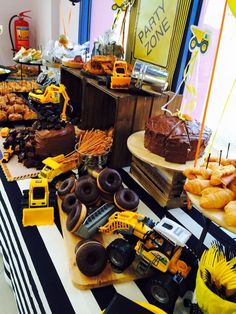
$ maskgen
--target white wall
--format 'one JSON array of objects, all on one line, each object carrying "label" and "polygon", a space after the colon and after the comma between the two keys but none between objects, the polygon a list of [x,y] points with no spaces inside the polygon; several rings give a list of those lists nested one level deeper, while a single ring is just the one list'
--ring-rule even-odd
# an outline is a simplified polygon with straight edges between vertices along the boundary
[{"label": "white wall", "polygon": [[[26,0],[16,1],[10,0],[6,1],[4,0],[0,0],[0,22],[3,26],[3,33],[0,37],[0,64],[6,65],[9,64],[13,64],[12,59],[12,55],[10,39],[8,29],[8,24],[10,19],[13,15],[17,14],[22,11],[28,10],[32,10],[29,15],[33,18],[27,20],[30,24],[30,41],[32,45],[35,45],[35,19],[38,13],[34,10],[36,0]],[[13,27],[13,22],[12,25]]]},{"label": "white wall", "polygon": [[[34,48],[39,48],[44,47],[47,42],[51,39],[56,40],[61,32],[63,34],[62,19],[63,15],[67,25],[69,13],[71,12],[71,18],[70,27],[68,27],[68,36],[70,40],[77,43],[78,41],[78,30],[79,8],[78,3],[74,6],[67,0],[22,0],[18,1],[10,0],[0,0],[0,25],[3,25],[3,33],[0,37],[0,64],[5,65],[15,64],[12,60],[13,55],[11,49],[10,36],[9,38],[8,25],[9,21],[12,16],[26,10],[32,10],[29,14],[32,18],[27,20],[30,25],[30,46]],[[11,25],[13,26],[14,19]]]}]

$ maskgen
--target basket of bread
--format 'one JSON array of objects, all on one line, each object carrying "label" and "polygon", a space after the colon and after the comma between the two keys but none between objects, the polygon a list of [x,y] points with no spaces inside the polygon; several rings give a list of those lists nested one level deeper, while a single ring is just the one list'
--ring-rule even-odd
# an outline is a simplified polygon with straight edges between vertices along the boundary
[{"label": "basket of bread", "polygon": [[[190,195],[190,201],[191,200],[198,203],[197,205],[207,213],[220,212],[221,214],[223,225],[236,227],[236,159],[221,159],[212,157],[199,167],[186,168],[183,172],[187,179],[183,189]],[[192,195],[195,198],[191,198]]]}]

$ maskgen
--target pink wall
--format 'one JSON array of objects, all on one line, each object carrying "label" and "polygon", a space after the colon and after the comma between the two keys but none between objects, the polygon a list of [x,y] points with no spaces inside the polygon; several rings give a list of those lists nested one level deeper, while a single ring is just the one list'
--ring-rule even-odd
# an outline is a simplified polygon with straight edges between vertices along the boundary
[{"label": "pink wall", "polygon": [[106,30],[111,29],[112,24],[114,19],[114,12],[111,8],[114,1],[112,0],[107,0],[103,1],[99,0],[93,0],[92,3],[91,21],[90,38],[91,45],[90,46],[92,49],[94,41],[98,39],[99,35],[103,34]]},{"label": "pink wall", "polygon": [[[197,120],[201,121],[201,117],[205,103],[210,80],[214,61],[219,34],[225,0],[217,0],[217,7],[215,4],[215,0],[207,0],[203,2],[203,7],[201,12],[200,19],[198,25],[202,30],[210,31],[211,41],[207,53],[204,55],[200,53],[198,55],[194,69],[191,81],[194,85],[197,91],[197,104],[194,111],[191,115],[195,117]],[[191,96],[185,88],[183,96],[183,100],[182,107],[191,99]]]}]

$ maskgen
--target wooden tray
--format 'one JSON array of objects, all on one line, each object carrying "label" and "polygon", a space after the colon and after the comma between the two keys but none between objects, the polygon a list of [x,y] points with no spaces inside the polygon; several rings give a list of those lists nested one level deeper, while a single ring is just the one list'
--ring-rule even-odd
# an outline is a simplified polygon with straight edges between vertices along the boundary
[{"label": "wooden tray", "polygon": [[200,196],[195,195],[191,193],[187,192],[187,194],[190,200],[196,209],[203,214],[203,215],[211,220],[220,226],[234,233],[236,233],[236,227],[230,226],[227,225],[224,219],[224,210],[214,209],[207,210],[202,208],[199,204],[200,198]]},{"label": "wooden tray", "polygon": [[[158,166],[166,168],[171,170],[182,171],[186,168],[188,167],[192,167],[194,165],[194,161],[188,161],[184,164],[180,164],[168,162],[162,157],[152,153],[144,147],[144,131],[140,131],[133,134],[128,138],[127,143],[128,148],[133,155],[138,158],[145,162],[146,162],[154,166]],[[203,163],[204,161],[204,157],[203,157],[199,159],[198,160],[199,165]]]},{"label": "wooden tray", "polygon": [[[75,254],[74,250],[76,245],[82,239],[72,233],[67,231],[66,227],[66,223],[67,215],[62,211],[61,206],[62,201],[58,197],[58,205],[59,211],[62,230],[66,248],[68,256],[69,269],[71,277],[72,282],[74,286],[80,289],[89,289],[96,288],[117,283],[131,281],[135,280],[142,277],[136,274],[133,266],[132,265],[125,271],[121,273],[117,273],[113,272],[110,265],[108,264],[103,272],[97,276],[89,277],[86,276],[81,273],[76,265]],[[105,247],[113,240],[119,236],[115,235],[104,235],[98,233],[92,238],[97,240],[102,243]]]},{"label": "wooden tray", "polygon": [[[8,163],[0,163],[0,164],[5,175],[8,181],[12,181],[26,179],[31,177],[35,177],[41,171],[34,168],[26,168],[22,163],[18,162],[18,158],[15,154],[9,161]],[[4,151],[3,146],[4,138],[0,137],[0,152],[2,156]]]}]

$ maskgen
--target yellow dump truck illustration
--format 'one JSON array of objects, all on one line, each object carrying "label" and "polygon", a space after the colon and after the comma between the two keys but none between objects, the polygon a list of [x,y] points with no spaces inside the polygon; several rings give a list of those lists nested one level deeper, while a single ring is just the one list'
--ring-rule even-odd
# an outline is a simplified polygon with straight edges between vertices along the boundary
[{"label": "yellow dump truck illustration", "polygon": [[191,28],[191,30],[193,34],[193,36],[190,41],[190,50],[193,51],[197,46],[200,50],[202,54],[206,53],[207,50],[209,45],[210,38],[209,33],[200,29],[196,26],[192,25]]}]

